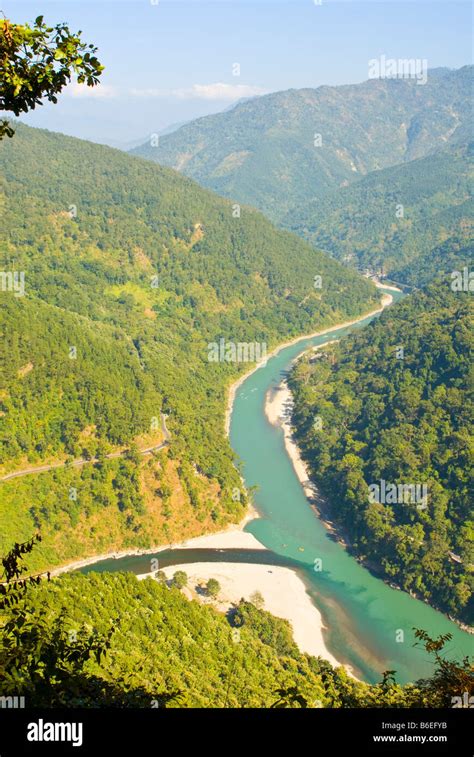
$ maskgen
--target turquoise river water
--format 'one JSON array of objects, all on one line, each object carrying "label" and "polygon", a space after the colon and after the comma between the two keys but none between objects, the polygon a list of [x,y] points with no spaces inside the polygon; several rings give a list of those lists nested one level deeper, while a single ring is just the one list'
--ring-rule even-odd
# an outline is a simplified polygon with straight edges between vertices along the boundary
[{"label": "turquoise river water", "polygon": [[[271,425],[266,418],[264,409],[266,393],[279,384],[295,358],[308,348],[343,336],[368,324],[370,317],[353,326],[339,329],[328,334],[302,340],[281,350],[244,381],[237,391],[231,416],[230,439],[233,448],[243,462],[243,473],[246,486],[258,486],[253,502],[261,517],[248,523],[245,530],[253,534],[272,553],[268,554],[253,550],[172,549],[157,553],[161,566],[200,561],[264,563],[294,567],[304,582],[310,597],[321,613],[327,630],[324,634],[327,647],[339,661],[349,664],[357,676],[369,682],[380,680],[383,670],[397,670],[397,681],[404,683],[432,673],[432,663],[422,648],[414,646],[413,627],[426,629],[432,636],[449,632],[453,637],[447,648],[450,655],[460,657],[474,652],[474,638],[433,608],[388,585],[360,565],[330,534],[309,503],[286,452],[282,430]],[[148,571],[151,555],[99,562],[82,570],[131,570],[137,573]],[[322,560],[322,570],[315,572],[315,559]]]}]

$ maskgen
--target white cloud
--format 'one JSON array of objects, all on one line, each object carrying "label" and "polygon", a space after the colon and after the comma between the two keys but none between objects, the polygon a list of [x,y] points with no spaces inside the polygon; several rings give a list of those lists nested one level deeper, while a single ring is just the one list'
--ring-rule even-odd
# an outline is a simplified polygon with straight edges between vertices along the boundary
[{"label": "white cloud", "polygon": [[81,84],[74,82],[68,86],[66,91],[72,98],[87,98],[108,99],[117,97],[119,95],[119,91],[115,87],[103,84],[99,84],[93,87],[90,87],[85,84]]},{"label": "white cloud", "polygon": [[256,86],[240,84],[228,84],[220,82],[208,84],[195,84],[188,88],[184,88],[169,90],[154,88],[140,88],[120,89],[114,86],[101,84],[94,87],[89,87],[85,84],[80,84],[76,82],[68,85],[67,92],[72,98],[88,98],[107,99],[123,97],[144,98],[148,99],[159,98],[174,98],[182,100],[190,100],[197,99],[215,101],[234,101],[243,98],[266,94],[267,90]]},{"label": "white cloud", "polygon": [[228,84],[219,82],[205,85],[195,84],[190,88],[173,90],[172,94],[180,99],[228,100],[229,101],[266,94],[266,90],[260,87],[241,84]]},{"label": "white cloud", "polygon": [[133,88],[128,91],[129,96],[141,98],[154,98],[169,97],[171,93],[167,90],[162,90],[154,88],[147,88],[143,89],[137,88]]}]

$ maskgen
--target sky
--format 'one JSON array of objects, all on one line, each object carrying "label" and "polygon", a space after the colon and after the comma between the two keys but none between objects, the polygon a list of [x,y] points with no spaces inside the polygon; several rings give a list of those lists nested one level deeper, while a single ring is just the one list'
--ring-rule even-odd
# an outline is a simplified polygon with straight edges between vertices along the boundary
[{"label": "sky", "polygon": [[444,66],[455,69],[472,62],[472,5],[464,0],[316,0],[214,0],[34,0],[1,0],[0,6],[6,16],[16,23],[30,22],[41,14],[50,25],[66,21],[72,31],[82,30],[84,39],[99,47],[98,57],[105,66],[101,86],[91,89],[72,83],[61,95],[58,105],[46,104],[22,118],[25,123],[124,148],[146,141],[149,135],[185,121],[229,108],[240,99],[285,89],[361,82],[368,78],[369,60],[381,57],[426,59],[430,68]]}]

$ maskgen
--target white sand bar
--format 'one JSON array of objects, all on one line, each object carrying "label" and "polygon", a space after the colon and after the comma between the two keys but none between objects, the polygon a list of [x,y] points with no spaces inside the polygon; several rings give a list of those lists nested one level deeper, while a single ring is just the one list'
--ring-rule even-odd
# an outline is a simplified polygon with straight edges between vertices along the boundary
[{"label": "white sand bar", "polygon": [[[310,599],[303,582],[293,570],[282,567],[252,564],[228,563],[207,563],[206,562],[171,566],[163,569],[169,579],[176,571],[182,570],[188,574],[188,584],[184,592],[188,597],[213,606],[220,611],[226,612],[232,604],[238,603],[242,598],[248,600],[256,590],[264,597],[264,609],[276,616],[287,620],[291,623],[294,639],[300,650],[309,654],[322,657],[336,666],[341,665],[328,650],[323,637],[323,623],[321,615]],[[217,600],[211,600],[196,591],[196,587],[206,584],[210,578],[214,578],[219,582],[221,589]],[[138,578],[147,577],[143,575]]]}]

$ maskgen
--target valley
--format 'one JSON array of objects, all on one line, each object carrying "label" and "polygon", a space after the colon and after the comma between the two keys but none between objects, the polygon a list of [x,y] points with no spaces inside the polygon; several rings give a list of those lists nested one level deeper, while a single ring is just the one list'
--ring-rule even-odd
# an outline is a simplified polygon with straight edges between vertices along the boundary
[{"label": "valley", "polygon": [[[204,710],[234,710],[230,727],[248,728],[248,717],[276,736],[287,720],[257,710],[312,709],[306,725],[341,751],[343,735],[368,754],[387,723],[446,723],[450,753],[461,752],[451,711],[472,706],[474,606],[472,266],[474,262],[472,84],[463,8],[413,1],[408,19],[390,3],[343,4],[227,3],[134,4],[113,15],[96,3],[71,7],[71,28],[56,15],[66,6],[60,1],[34,20],[0,22],[0,231],[0,752],[13,756],[4,734],[32,712],[47,712],[52,740],[63,740],[55,720],[81,719],[81,747],[120,752],[130,734],[149,743],[182,722],[163,710],[196,710],[198,729],[185,728],[196,739],[227,716],[207,717]],[[92,738],[88,717],[100,726],[102,743]]]}]

